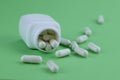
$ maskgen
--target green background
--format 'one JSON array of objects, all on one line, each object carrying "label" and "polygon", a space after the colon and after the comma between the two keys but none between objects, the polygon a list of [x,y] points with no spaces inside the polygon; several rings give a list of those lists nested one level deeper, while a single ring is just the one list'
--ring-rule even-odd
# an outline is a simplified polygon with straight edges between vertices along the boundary
[{"label": "green background", "polygon": [[[4,80],[8,79],[15,80],[120,80],[120,26],[120,0],[0,0],[0,80]],[[81,47],[86,48],[87,48],[87,44],[90,40],[91,41],[101,46],[102,50],[99,54],[96,54],[92,52],[89,52],[89,56],[86,58],[81,57],[72,52],[71,55],[64,58],[56,58],[54,54],[54,52],[49,54],[44,53],[37,50],[32,50],[27,47],[21,39],[18,32],[18,25],[20,17],[21,16],[25,14],[29,14],[31,13],[38,13],[47,14],[51,16],[57,21],[58,21],[61,26],[62,34],[62,36],[67,38],[71,40],[75,40],[75,38],[82,34],[84,29],[87,24],[92,29],[93,33],[94,34],[90,36],[89,40],[85,43],[80,45]],[[25,64],[20,61],[20,57],[24,54],[35,54],[43,56],[43,60],[44,60],[42,64]],[[45,64],[47,60],[54,60],[60,67],[60,71],[57,73],[53,73],[49,71]],[[97,24],[96,21],[99,15],[103,15],[105,19],[105,23],[102,25]],[[65,48],[61,46],[57,49],[60,49]]]}]

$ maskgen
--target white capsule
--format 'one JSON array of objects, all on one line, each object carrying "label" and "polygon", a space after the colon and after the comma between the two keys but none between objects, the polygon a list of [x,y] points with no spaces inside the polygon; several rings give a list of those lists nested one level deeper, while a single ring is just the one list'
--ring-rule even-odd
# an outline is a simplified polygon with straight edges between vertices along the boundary
[{"label": "white capsule", "polygon": [[40,40],[39,43],[39,48],[43,49],[44,48],[46,47],[46,43],[44,41]]},{"label": "white capsule", "polygon": [[91,29],[88,27],[86,27],[84,31],[85,35],[86,35],[90,36],[92,33]]},{"label": "white capsule", "polygon": [[52,39],[51,41],[50,39],[50,44],[53,48],[57,48],[59,44],[58,43],[56,40]]},{"label": "white capsule", "polygon": [[81,56],[86,57],[88,56],[88,51],[82,48],[76,48],[75,47],[74,52]]},{"label": "white capsule", "polygon": [[21,57],[21,61],[27,63],[41,63],[42,61],[42,57],[41,56],[33,55],[24,55],[22,56]]},{"label": "white capsule", "polygon": [[81,35],[83,36],[79,36],[76,40],[77,43],[82,43],[86,41],[87,41],[88,37],[87,35]]},{"label": "white capsule", "polygon": [[71,47],[73,51],[74,49],[79,47],[77,43],[75,42],[77,41],[72,41],[71,46]]},{"label": "white capsule", "polygon": [[97,45],[91,42],[88,43],[88,48],[92,51],[97,53],[101,51],[101,48]]},{"label": "white capsule", "polygon": [[52,49],[51,45],[48,43],[47,44],[45,50],[47,51],[51,51]]},{"label": "white capsule", "polygon": [[69,55],[71,52],[72,51],[68,48],[66,49],[59,50],[55,52],[56,57],[63,57]]},{"label": "white capsule", "polygon": [[56,64],[51,60],[46,63],[49,69],[53,72],[58,72],[59,70],[59,66]]},{"label": "white capsule", "polygon": [[50,38],[48,34],[44,34],[46,35],[43,35],[43,40],[48,41],[50,40]]},{"label": "white capsule", "polygon": [[61,40],[60,44],[66,46],[67,46],[71,45],[71,41],[67,39],[63,38],[61,38]]},{"label": "white capsule", "polygon": [[104,22],[104,18],[101,14],[98,18],[97,22],[100,24],[103,24]]}]

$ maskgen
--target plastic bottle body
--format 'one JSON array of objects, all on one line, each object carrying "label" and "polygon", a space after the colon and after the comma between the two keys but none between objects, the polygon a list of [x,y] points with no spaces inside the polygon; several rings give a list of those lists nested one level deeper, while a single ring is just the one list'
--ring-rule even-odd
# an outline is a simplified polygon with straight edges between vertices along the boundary
[{"label": "plastic bottle body", "polygon": [[40,49],[38,43],[39,45],[39,39],[41,34],[43,34],[43,32],[48,31],[52,31],[54,34],[55,38],[58,43],[60,43],[61,33],[60,25],[53,19],[49,16],[48,15],[40,14],[27,14],[29,15],[25,15],[20,18],[19,27],[19,32],[21,37],[26,44],[29,48],[37,49],[44,51],[46,51],[41,49]]}]

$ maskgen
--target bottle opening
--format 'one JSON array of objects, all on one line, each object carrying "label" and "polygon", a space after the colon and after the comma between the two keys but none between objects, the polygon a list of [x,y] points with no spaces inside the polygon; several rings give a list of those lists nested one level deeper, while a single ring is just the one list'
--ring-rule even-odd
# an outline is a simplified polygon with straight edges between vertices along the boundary
[{"label": "bottle opening", "polygon": [[58,40],[59,42],[58,37],[58,36],[57,32],[53,31],[55,30],[49,29],[45,29],[47,30],[43,30],[39,35],[38,40],[38,45],[40,49],[44,51],[49,51],[47,52],[54,50],[57,46],[58,48],[58,42],[59,44]]}]

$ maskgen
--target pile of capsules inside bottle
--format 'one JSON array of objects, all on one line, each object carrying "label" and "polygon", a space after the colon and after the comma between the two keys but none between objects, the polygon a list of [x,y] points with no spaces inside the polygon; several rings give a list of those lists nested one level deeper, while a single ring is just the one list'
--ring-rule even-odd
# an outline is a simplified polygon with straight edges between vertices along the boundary
[{"label": "pile of capsules inside bottle", "polygon": [[56,40],[57,39],[56,36],[55,32],[51,30],[46,30],[42,32],[39,36],[39,42],[38,40],[39,44],[38,43],[39,47],[41,50],[50,51],[55,48],[58,47],[59,44],[58,43]]},{"label": "pile of capsules inside bottle", "polygon": [[[79,44],[84,42],[88,40],[88,39],[91,35],[92,33],[92,29],[91,31],[90,27],[85,27],[84,32],[84,34],[78,37],[77,37],[75,41],[71,41],[71,40],[65,38],[61,38],[60,46],[61,45],[66,46],[67,48],[59,50],[56,51],[55,54],[56,57],[63,57],[67,56],[72,52],[70,51],[74,51],[77,54],[83,57],[87,57],[88,55],[88,50],[84,49],[80,47],[79,48]],[[59,45],[54,36],[55,36],[54,33],[50,32],[52,31],[46,31],[48,32],[44,32],[42,33],[46,35],[43,36],[42,34],[38,37],[40,37],[39,42],[39,47],[44,50],[48,50],[47,51],[58,46]],[[24,55],[22,56],[21,57],[21,61],[25,63],[42,63],[42,61],[43,61],[41,56],[37,55]],[[59,67],[56,63],[55,64],[53,60],[50,60],[46,62],[46,64],[50,70],[50,71],[54,72],[58,72],[59,71]],[[101,48],[96,44],[92,42],[89,42],[87,46],[89,47],[87,48],[95,53],[99,53],[101,50]],[[99,16],[97,20],[97,21],[99,24],[103,24],[104,23],[104,19],[103,16]],[[51,46],[53,47],[50,47]]]}]

